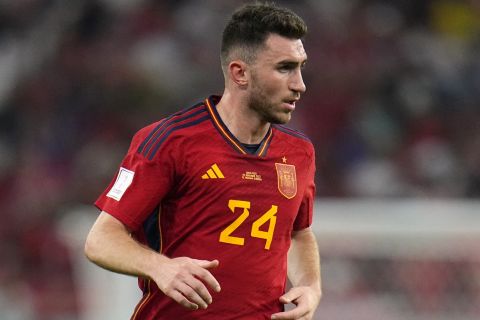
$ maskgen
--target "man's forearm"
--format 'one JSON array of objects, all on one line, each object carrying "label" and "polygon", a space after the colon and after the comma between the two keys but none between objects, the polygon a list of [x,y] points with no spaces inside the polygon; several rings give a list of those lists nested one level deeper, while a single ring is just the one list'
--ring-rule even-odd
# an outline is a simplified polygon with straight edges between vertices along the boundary
[{"label": "man's forearm", "polygon": [[154,265],[153,261],[163,258],[161,255],[142,245],[130,236],[128,230],[117,220],[106,213],[102,212],[89,234],[85,245],[85,253],[88,259],[102,268],[119,273],[137,276],[149,277],[150,273],[149,268]]},{"label": "man's forearm", "polygon": [[119,273],[144,277],[152,279],[165,294],[186,308],[193,310],[200,308],[205,309],[213,301],[208,289],[220,292],[220,284],[208,270],[218,266],[219,260],[198,260],[187,257],[169,258],[141,244],[131,237],[128,230],[120,221],[106,213],[102,212],[92,228],[87,238],[85,246],[85,253],[89,260],[106,269]]},{"label": "man's forearm", "polygon": [[291,247],[288,253],[288,277],[293,286],[306,286],[310,287],[317,292],[320,298],[321,292],[320,258],[318,248],[315,236],[310,228],[293,233]]}]

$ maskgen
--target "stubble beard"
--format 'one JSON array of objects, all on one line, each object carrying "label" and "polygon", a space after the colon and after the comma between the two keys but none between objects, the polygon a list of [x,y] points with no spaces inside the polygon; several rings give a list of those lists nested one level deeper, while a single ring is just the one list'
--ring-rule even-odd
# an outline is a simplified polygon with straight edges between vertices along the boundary
[{"label": "stubble beard", "polygon": [[288,123],[291,117],[291,112],[282,112],[281,110],[275,111],[276,107],[269,101],[268,97],[260,87],[256,86],[253,89],[248,101],[248,105],[250,109],[257,113],[262,121],[267,122],[274,124],[284,124]]}]

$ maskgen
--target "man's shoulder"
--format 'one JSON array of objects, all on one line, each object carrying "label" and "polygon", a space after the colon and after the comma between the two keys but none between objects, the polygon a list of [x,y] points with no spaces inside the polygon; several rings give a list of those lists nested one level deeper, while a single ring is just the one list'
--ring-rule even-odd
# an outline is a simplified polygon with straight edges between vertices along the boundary
[{"label": "man's shoulder", "polygon": [[284,140],[287,142],[291,142],[297,145],[299,145],[299,147],[305,147],[312,148],[313,150],[313,145],[311,141],[308,137],[307,135],[302,132],[283,125],[276,124],[272,126],[274,130],[276,134],[282,135],[282,140]]},{"label": "man's shoulder", "polygon": [[208,118],[208,112],[203,101],[190,107],[186,108],[174,113],[167,116],[155,122],[151,123],[140,129],[137,133],[142,135],[157,134],[171,132],[194,125],[203,121]]},{"label": "man's shoulder", "polygon": [[186,133],[189,135],[195,135],[195,130],[197,126],[210,118],[204,103],[201,102],[172,114],[162,119],[152,123],[140,129],[135,135],[133,140],[138,147],[138,152],[144,154],[150,158],[154,156],[161,147],[169,143],[175,137]]}]

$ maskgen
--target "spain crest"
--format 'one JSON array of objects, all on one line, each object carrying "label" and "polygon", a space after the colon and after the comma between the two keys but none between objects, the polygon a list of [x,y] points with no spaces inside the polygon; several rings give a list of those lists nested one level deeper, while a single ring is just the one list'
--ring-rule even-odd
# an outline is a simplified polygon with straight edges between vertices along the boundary
[{"label": "spain crest", "polygon": [[297,183],[295,166],[287,164],[275,163],[277,175],[278,187],[280,193],[288,199],[292,199],[296,195],[297,191]]}]

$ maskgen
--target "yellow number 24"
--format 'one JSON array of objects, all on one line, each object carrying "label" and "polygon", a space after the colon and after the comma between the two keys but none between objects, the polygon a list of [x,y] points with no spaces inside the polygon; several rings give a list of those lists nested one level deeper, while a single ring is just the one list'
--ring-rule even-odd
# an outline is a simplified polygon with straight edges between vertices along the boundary
[{"label": "yellow number 24", "polygon": [[[270,209],[260,217],[253,222],[250,236],[256,238],[265,239],[265,249],[269,250],[272,242],[277,216],[276,215],[278,208],[276,205],[272,205]],[[250,203],[249,201],[235,200],[229,200],[228,206],[233,214],[236,208],[243,209],[243,211],[237,219],[236,219],[220,233],[219,241],[222,242],[237,245],[244,245],[245,238],[234,236],[230,235],[246,220],[249,215]],[[268,229],[265,231],[261,230],[261,227],[269,221]]]}]

